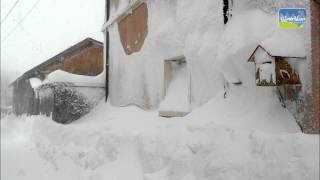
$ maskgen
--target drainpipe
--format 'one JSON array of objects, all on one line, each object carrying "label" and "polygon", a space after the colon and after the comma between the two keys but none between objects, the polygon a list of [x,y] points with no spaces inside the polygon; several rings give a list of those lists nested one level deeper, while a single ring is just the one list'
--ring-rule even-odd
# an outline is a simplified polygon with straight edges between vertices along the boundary
[{"label": "drainpipe", "polygon": [[[105,29],[105,47],[106,45],[105,52],[106,65],[105,69],[106,67],[106,73],[105,71],[106,77],[106,82],[105,86],[106,84],[105,93],[105,100],[106,102],[108,98],[109,88],[109,50],[110,44],[109,37],[109,33],[108,29]],[[106,6],[105,10],[106,14],[106,22],[108,22],[110,15],[110,0],[106,0]]]}]

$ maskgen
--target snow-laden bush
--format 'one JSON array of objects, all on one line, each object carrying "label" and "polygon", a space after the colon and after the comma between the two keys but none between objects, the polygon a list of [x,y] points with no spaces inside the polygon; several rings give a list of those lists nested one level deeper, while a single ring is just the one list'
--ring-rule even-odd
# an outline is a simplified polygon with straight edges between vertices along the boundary
[{"label": "snow-laden bush", "polygon": [[[66,124],[70,123],[78,119],[87,113],[91,110],[93,106],[90,102],[87,97],[86,97],[76,89],[74,84],[69,82],[55,82],[53,83],[44,84],[38,88],[38,91],[44,90],[49,88],[52,90],[53,102],[53,106],[52,119],[57,122],[61,123]],[[41,97],[39,97],[41,102]]]}]

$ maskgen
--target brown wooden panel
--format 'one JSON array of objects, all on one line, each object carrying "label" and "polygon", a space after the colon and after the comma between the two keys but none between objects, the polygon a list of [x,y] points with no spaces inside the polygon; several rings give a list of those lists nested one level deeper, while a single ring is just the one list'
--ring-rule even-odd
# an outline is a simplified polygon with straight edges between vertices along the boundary
[{"label": "brown wooden panel", "polygon": [[61,69],[62,67],[62,61],[58,61],[54,62],[48,65],[44,68],[41,70],[44,72],[48,72],[49,73],[58,69]]},{"label": "brown wooden panel", "polygon": [[63,70],[74,74],[87,75],[94,76],[100,74],[103,70],[103,49],[101,48],[89,48],[89,49],[81,51],[81,52],[67,59],[65,59],[62,69]]},{"label": "brown wooden panel", "polygon": [[301,84],[300,79],[298,74],[284,58],[280,57],[276,57],[276,79],[277,85],[292,84]]},{"label": "brown wooden panel", "polygon": [[81,47],[74,51],[67,53],[59,58],[59,60],[53,62],[39,69],[39,72],[46,74],[50,73],[55,70],[60,69],[74,74],[85,75],[94,76],[100,74],[103,70],[103,47],[101,46],[95,46],[91,44],[88,44],[88,45]]},{"label": "brown wooden panel", "polygon": [[[274,68],[272,71],[271,73],[270,71],[270,77],[269,75],[268,79],[262,79],[260,72],[261,68],[260,70],[261,65],[264,65],[262,64],[261,63],[259,67],[255,62],[256,70],[256,74],[255,72],[256,80],[256,85],[259,86],[276,86],[276,84],[274,80],[275,80],[275,77],[273,77]],[[268,63],[267,63],[268,65],[270,64]],[[270,63],[272,63],[271,61]]]},{"label": "brown wooden panel", "polygon": [[134,10],[133,10],[132,14],[131,14],[127,16],[118,23],[118,28],[120,36],[121,42],[121,43],[126,54],[129,55],[135,52],[139,52],[141,49],[144,43],[144,41],[148,33],[148,28],[147,24],[148,18],[148,9],[146,3],[142,3],[139,7]]}]

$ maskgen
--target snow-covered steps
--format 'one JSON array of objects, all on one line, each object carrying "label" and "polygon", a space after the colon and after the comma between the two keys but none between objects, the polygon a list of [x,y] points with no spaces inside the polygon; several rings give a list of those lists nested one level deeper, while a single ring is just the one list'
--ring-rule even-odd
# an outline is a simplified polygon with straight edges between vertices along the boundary
[{"label": "snow-covered steps", "polygon": [[190,74],[187,67],[187,63],[184,56],[180,56],[165,60],[164,65],[164,88],[163,92],[164,98],[160,106],[159,111],[159,115],[165,117],[182,117],[189,113],[191,108],[190,107]]}]

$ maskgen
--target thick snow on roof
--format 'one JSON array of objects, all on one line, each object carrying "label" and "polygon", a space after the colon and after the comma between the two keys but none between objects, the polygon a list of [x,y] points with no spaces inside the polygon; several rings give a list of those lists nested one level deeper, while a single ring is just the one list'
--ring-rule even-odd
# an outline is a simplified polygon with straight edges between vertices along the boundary
[{"label": "thick snow on roof", "polygon": [[220,43],[217,58],[218,63],[219,61],[219,69],[222,73],[225,79],[229,82],[233,83],[241,81],[241,82],[246,83],[245,80],[249,84],[255,81],[255,79],[250,79],[253,77],[251,72],[247,69],[245,60],[249,57],[262,40],[266,39],[272,31],[273,32],[277,28],[274,22],[276,22],[277,18],[275,15],[271,15],[264,12],[260,10],[247,10],[240,13],[234,15],[231,20],[226,26],[226,28],[222,36]]},{"label": "thick snow on roof", "polygon": [[301,30],[297,29],[278,29],[268,38],[264,40],[260,43],[261,46],[267,50],[270,54],[274,56],[293,57],[299,57],[303,58],[306,57],[306,51],[303,37],[303,33]]},{"label": "thick snow on roof", "polygon": [[97,76],[90,76],[80,75],[69,73],[65,71],[61,70],[56,70],[48,75],[44,81],[41,83],[43,84],[55,82],[70,82],[76,85],[77,86],[94,86],[103,87],[104,85],[105,78],[104,73],[102,73]]},{"label": "thick snow on roof", "polygon": [[120,18],[127,15],[128,14],[130,14],[132,9],[138,5],[138,4],[144,2],[141,0],[122,0],[115,12],[112,13],[108,21],[104,23],[102,27],[102,31],[103,31],[110,26]]},{"label": "thick snow on roof", "polygon": [[36,88],[40,86],[42,83],[42,82],[39,78],[33,77],[35,78],[30,78],[29,80],[32,88]]}]

